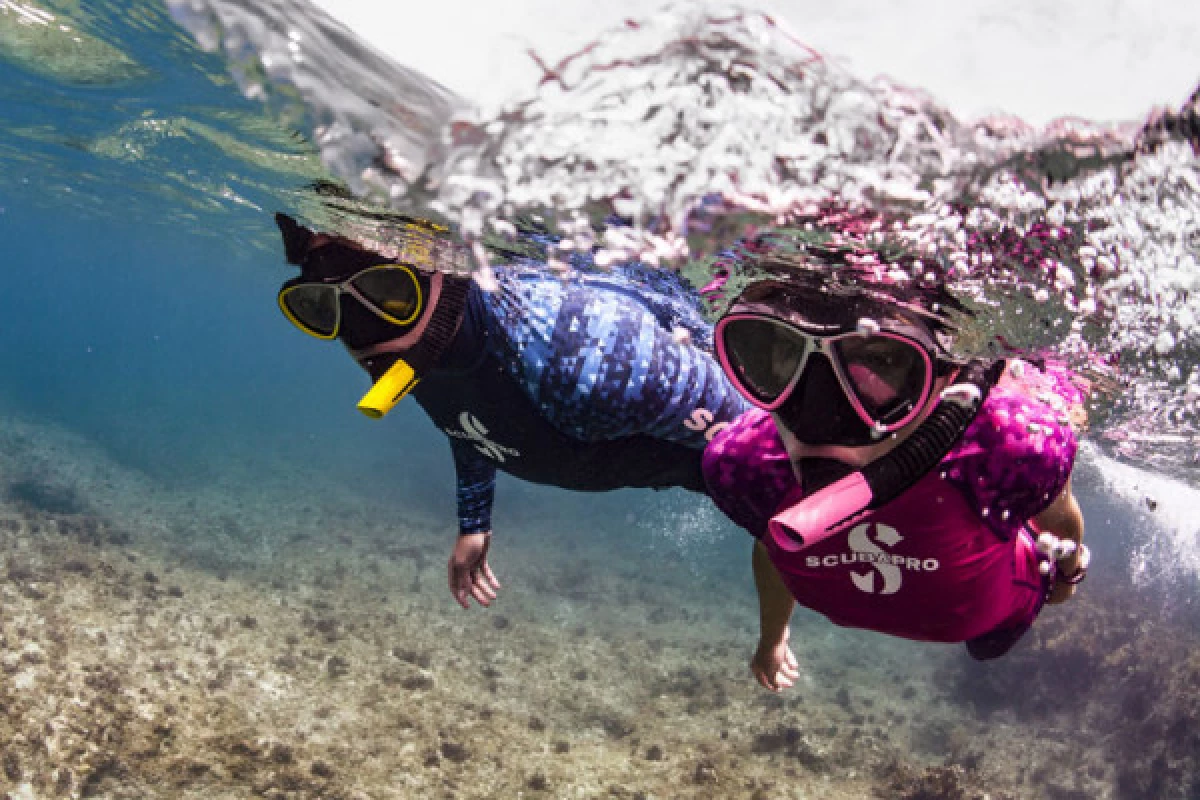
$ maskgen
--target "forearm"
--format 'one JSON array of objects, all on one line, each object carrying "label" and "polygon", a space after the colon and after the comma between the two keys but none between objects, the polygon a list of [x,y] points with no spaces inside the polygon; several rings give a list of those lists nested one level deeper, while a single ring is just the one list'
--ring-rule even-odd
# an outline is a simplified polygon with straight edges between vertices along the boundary
[{"label": "forearm", "polygon": [[491,532],[491,516],[494,500],[496,468],[472,450],[459,446],[454,448],[456,475],[456,502],[460,534]]},{"label": "forearm", "polygon": [[483,483],[465,483],[459,480],[456,491],[457,511],[460,534],[491,532],[491,512],[494,499],[494,479]]},{"label": "forearm", "polygon": [[1083,548],[1084,522],[1082,513],[1072,492],[1069,481],[1059,497],[1052,504],[1032,520],[1038,530],[1064,539],[1073,541],[1080,545],[1071,555],[1057,562],[1056,567],[1057,576],[1066,576],[1061,580],[1057,580],[1045,602],[1058,605],[1072,597],[1082,576],[1079,571],[1083,564]]},{"label": "forearm", "polygon": [[[1082,544],[1084,536],[1084,518],[1069,481],[1058,498],[1048,507],[1034,518],[1034,523],[1039,531],[1051,533],[1060,538],[1073,541],[1078,544]],[[1071,574],[1078,568],[1081,551],[1077,550],[1075,554],[1060,563],[1059,567],[1065,574]]]},{"label": "forearm", "polygon": [[756,541],[753,550],[752,563],[760,610],[760,640],[773,644],[781,641],[785,635],[795,606],[795,601],[769,557],[765,547],[761,542]]}]

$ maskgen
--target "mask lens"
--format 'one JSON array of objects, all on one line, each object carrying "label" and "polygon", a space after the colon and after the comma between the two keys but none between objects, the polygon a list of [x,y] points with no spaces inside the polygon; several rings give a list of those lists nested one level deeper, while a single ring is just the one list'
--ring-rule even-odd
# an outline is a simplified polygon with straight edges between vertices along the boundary
[{"label": "mask lens", "polygon": [[366,270],[352,279],[352,286],[388,321],[397,325],[406,325],[412,323],[420,313],[422,301],[421,291],[416,277],[411,269],[401,266],[385,266]]},{"label": "mask lens", "polygon": [[335,287],[326,285],[308,284],[301,284],[284,291],[280,299],[295,324],[310,335],[326,338],[331,338],[336,334],[338,321],[338,293]]},{"label": "mask lens", "polygon": [[759,403],[770,404],[777,400],[788,387],[803,361],[807,351],[807,339],[800,334],[770,320],[746,318],[730,320],[724,327],[722,336],[725,354],[734,374],[730,376],[746,394]]},{"label": "mask lens", "polygon": [[923,394],[928,388],[928,362],[917,345],[891,336],[876,335],[848,337],[837,341],[834,348],[843,372],[859,402],[874,421],[886,424],[899,420],[924,400]]}]

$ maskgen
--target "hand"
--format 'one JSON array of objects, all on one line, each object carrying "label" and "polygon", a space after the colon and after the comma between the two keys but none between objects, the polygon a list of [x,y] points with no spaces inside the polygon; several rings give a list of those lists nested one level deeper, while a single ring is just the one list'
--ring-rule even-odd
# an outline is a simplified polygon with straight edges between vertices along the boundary
[{"label": "hand", "polygon": [[[1051,570],[1056,569],[1060,575],[1072,575],[1081,570],[1086,571],[1090,558],[1087,547],[1072,540],[1059,537],[1049,532],[1042,532],[1037,538],[1037,549],[1050,560],[1042,563],[1040,568],[1046,575]],[[1071,598],[1076,591],[1077,585],[1058,579],[1046,600],[1046,604],[1061,604]]]},{"label": "hand", "polygon": [[1050,605],[1054,605],[1064,603],[1073,596],[1078,586],[1057,582],[1047,597],[1045,602]]},{"label": "hand", "polygon": [[501,587],[487,561],[487,555],[490,545],[491,531],[477,533],[465,534],[459,536],[448,563],[448,581],[450,590],[458,603],[466,610],[470,607],[469,598],[473,597],[480,606],[487,607],[497,597],[496,593]]},{"label": "hand", "polygon": [[[1063,603],[1070,599],[1076,592],[1078,585],[1058,580],[1045,600],[1047,604],[1054,605]],[[1072,575],[1080,566],[1081,561],[1078,555],[1073,555],[1057,563],[1062,574]]]},{"label": "hand", "polygon": [[798,662],[788,643],[790,634],[786,629],[780,641],[774,644],[761,640],[757,649],[750,663],[751,670],[757,680],[764,688],[777,693],[783,689],[792,687],[799,676]]}]

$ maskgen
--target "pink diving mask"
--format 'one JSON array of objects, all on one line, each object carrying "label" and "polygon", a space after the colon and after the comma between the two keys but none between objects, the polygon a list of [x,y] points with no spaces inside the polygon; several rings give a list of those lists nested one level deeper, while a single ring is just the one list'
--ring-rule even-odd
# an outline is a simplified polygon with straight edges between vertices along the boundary
[{"label": "pink diving mask", "polygon": [[838,296],[819,291],[800,290],[772,280],[749,286],[715,327],[717,354],[730,381],[754,406],[783,415],[799,440],[812,445],[831,444],[858,446],[869,444],[908,425],[928,406],[938,365],[937,346],[927,327],[895,307],[890,308],[862,297]]}]

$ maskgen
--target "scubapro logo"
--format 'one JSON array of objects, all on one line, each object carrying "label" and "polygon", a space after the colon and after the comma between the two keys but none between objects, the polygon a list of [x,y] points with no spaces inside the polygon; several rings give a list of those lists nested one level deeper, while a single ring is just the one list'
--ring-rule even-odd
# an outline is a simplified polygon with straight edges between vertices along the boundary
[{"label": "scubapro logo", "polygon": [[458,418],[461,430],[444,429],[446,434],[454,438],[469,441],[474,445],[478,452],[490,460],[503,463],[509,458],[520,458],[520,452],[516,449],[500,444],[488,438],[488,429],[482,422],[468,411],[463,411]]},{"label": "scubapro logo", "polygon": [[[847,540],[851,552],[821,556],[810,556],[805,559],[805,565],[809,568],[830,568],[863,564],[869,565],[870,569],[862,572],[851,570],[849,576],[855,587],[866,593],[888,595],[896,593],[903,585],[903,571],[918,572],[932,572],[939,569],[941,563],[935,558],[923,559],[887,552],[905,539],[897,530],[885,524],[873,523],[863,523],[851,530]],[[878,576],[882,581],[882,586],[876,586]]]}]

